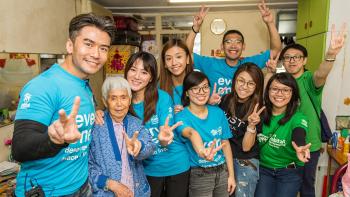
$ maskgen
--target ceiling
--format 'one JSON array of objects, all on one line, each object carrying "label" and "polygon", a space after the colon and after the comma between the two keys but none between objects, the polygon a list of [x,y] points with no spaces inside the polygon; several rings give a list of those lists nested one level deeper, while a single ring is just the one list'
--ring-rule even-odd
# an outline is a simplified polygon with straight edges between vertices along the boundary
[{"label": "ceiling", "polygon": [[[190,3],[169,3],[168,0],[103,0],[93,0],[107,9],[112,11],[113,15],[128,14],[143,14],[172,13],[190,13],[197,12],[201,4],[205,4],[208,8],[209,7],[211,12],[220,11],[229,11],[242,10],[257,9],[257,5],[261,0],[227,0],[214,2]],[[297,5],[297,0],[268,0],[267,3],[270,9],[296,9]]]}]

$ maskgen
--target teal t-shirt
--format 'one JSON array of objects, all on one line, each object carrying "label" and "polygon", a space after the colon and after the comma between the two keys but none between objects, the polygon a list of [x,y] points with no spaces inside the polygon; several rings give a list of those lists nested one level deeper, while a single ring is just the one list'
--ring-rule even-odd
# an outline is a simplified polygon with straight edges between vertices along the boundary
[{"label": "teal t-shirt", "polygon": [[183,85],[177,85],[179,86],[175,86],[173,89],[173,97],[174,105],[182,105],[181,99],[183,91]]},{"label": "teal t-shirt", "polygon": [[88,178],[88,152],[91,139],[91,132],[95,119],[95,111],[92,93],[87,81],[81,79],[72,75],[64,70],[60,65],[55,64],[48,70],[33,79],[25,85],[20,94],[20,100],[16,116],[16,120],[31,120],[36,121],[48,126],[59,118],[58,111],[63,108],[68,116],[71,111],[75,97],[79,95],[81,100],[79,111],[76,120],[78,128],[82,135],[82,139],[61,150],[58,154],[52,157],[38,160],[23,162],[19,173],[17,177],[16,196],[20,197],[24,196],[24,188],[31,189],[30,180],[42,186],[46,196],[59,196],[71,194],[78,190]]},{"label": "teal t-shirt", "polygon": [[[190,166],[189,161],[189,157],[186,149],[184,143],[181,142],[178,135],[174,135],[174,139],[172,143],[166,147],[162,147],[158,139],[158,135],[160,130],[160,127],[164,125],[167,117],[169,116],[169,126],[174,125],[174,119],[173,102],[169,94],[162,90],[158,89],[158,101],[156,105],[156,112],[151,118],[145,125],[146,128],[150,133],[152,137],[152,141],[156,144],[156,149],[152,156],[143,161],[145,174],[149,176],[162,177],[175,175],[183,172],[188,170]],[[139,102],[141,103],[133,104],[133,107],[138,117],[143,121],[144,115],[144,102]]]},{"label": "teal t-shirt", "polygon": [[260,149],[260,165],[269,168],[283,168],[294,162],[296,164],[303,167],[304,163],[300,161],[297,157],[295,150],[292,145],[292,132],[296,127],[303,128],[308,134],[308,123],[306,117],[302,113],[298,111],[289,119],[289,121],[282,125],[277,122],[282,119],[285,114],[277,115],[271,117],[270,125],[263,124],[263,128],[262,133],[258,134],[258,138]]},{"label": "teal t-shirt", "polygon": [[176,114],[175,121],[183,121],[183,125],[179,126],[176,131],[181,137],[184,141],[186,145],[188,151],[190,155],[191,166],[196,167],[210,167],[217,166],[225,162],[225,158],[222,150],[218,151],[214,157],[214,161],[208,161],[198,156],[198,155],[193,148],[191,141],[189,139],[182,137],[182,132],[186,127],[190,127],[197,131],[201,137],[205,148],[208,148],[213,142],[215,138],[216,142],[215,148],[216,147],[221,145],[221,140],[226,140],[232,137],[229,127],[228,122],[224,113],[221,109],[215,106],[207,105],[208,111],[208,116],[204,119],[202,119],[193,114],[186,106],[184,110]]},{"label": "teal t-shirt", "polygon": [[238,61],[237,65],[233,66],[230,66],[226,63],[225,58],[219,58],[213,57],[203,56],[193,53],[194,63],[194,68],[199,70],[207,75],[209,79],[212,88],[214,87],[214,83],[218,84],[217,85],[217,91],[223,90],[223,95],[227,94],[231,92],[232,85],[232,81],[234,74],[240,65],[244,63],[249,62],[255,63],[259,68],[264,68],[266,63],[270,57],[270,49],[260,54],[243,58]]},{"label": "teal t-shirt", "polygon": [[[321,138],[321,128],[320,121],[316,113],[320,114],[321,108],[322,98],[323,86],[318,88],[315,87],[313,79],[313,74],[309,71],[305,71],[300,77],[296,79],[299,88],[300,98],[300,103],[299,110],[308,117],[309,127],[309,132],[307,133],[306,140],[307,142],[311,143],[310,151],[316,151],[320,149],[322,145]],[[317,109],[315,109],[310,99],[312,99]]]}]

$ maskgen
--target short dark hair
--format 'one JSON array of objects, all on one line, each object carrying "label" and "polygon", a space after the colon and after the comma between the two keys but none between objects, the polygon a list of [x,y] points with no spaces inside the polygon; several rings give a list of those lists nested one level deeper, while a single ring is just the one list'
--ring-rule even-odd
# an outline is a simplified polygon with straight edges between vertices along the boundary
[{"label": "short dark hair", "polygon": [[75,17],[70,21],[69,28],[69,36],[70,40],[74,42],[78,34],[81,29],[87,26],[93,26],[108,34],[111,38],[111,42],[113,41],[116,29],[115,30],[115,25],[113,21],[110,17],[106,17],[98,16],[93,13],[89,13],[85,14],[81,14]]},{"label": "short dark hair", "polygon": [[184,107],[189,105],[190,104],[190,100],[188,96],[185,93],[193,87],[198,85],[204,81],[205,80],[209,81],[208,82],[209,87],[210,87],[210,83],[208,78],[204,73],[197,71],[192,71],[185,76],[183,83],[183,92],[181,98],[182,103]]},{"label": "short dark hair", "polygon": [[242,38],[242,43],[244,43],[244,37],[242,33],[238,30],[232,29],[234,30],[229,30],[226,32],[225,33],[223,37],[222,42],[224,44],[225,39],[227,35],[232,34],[237,34],[241,36]]},{"label": "short dark hair", "polygon": [[300,101],[300,96],[298,86],[296,81],[294,77],[290,74],[286,72],[282,72],[284,73],[278,73],[273,75],[269,80],[266,86],[266,89],[264,94],[265,108],[266,106],[264,121],[265,124],[269,125],[271,120],[272,114],[272,109],[273,105],[269,98],[269,90],[271,85],[273,81],[276,81],[291,88],[292,90],[291,95],[292,93],[291,99],[287,105],[285,116],[278,122],[281,126],[282,125],[289,121],[292,116],[294,115],[298,108]]},{"label": "short dark hair", "polygon": [[308,57],[308,53],[306,48],[303,45],[299,44],[294,44],[296,43],[288,45],[281,51],[280,58],[281,59],[283,59],[284,55],[288,49],[294,49],[298,50],[302,52],[304,57]]}]

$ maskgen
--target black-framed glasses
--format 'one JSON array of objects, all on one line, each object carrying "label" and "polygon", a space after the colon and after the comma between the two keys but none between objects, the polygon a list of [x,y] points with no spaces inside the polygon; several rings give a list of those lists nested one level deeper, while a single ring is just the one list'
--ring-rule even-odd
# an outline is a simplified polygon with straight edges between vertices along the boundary
[{"label": "black-framed glasses", "polygon": [[269,89],[271,93],[276,94],[279,92],[280,92],[284,95],[288,95],[291,94],[292,90],[291,88],[281,88],[281,89],[276,87],[272,87]]},{"label": "black-framed glasses", "polygon": [[248,81],[246,82],[245,80],[241,79],[237,79],[236,84],[239,86],[245,86],[247,83],[247,87],[250,89],[252,89],[256,87],[256,83],[252,81]]},{"label": "black-framed glasses", "polygon": [[228,45],[237,44],[242,44],[243,43],[242,39],[226,39],[225,41],[224,39],[224,44]]},{"label": "black-framed glasses", "polygon": [[200,86],[190,88],[190,89],[194,94],[198,94],[202,91],[204,93],[208,93],[210,89],[211,88],[207,85],[206,85],[199,87]]},{"label": "black-framed glasses", "polygon": [[283,59],[284,62],[291,62],[291,60],[292,60],[297,62],[301,60],[304,56],[301,55],[297,56],[287,56],[289,55],[283,57]]}]

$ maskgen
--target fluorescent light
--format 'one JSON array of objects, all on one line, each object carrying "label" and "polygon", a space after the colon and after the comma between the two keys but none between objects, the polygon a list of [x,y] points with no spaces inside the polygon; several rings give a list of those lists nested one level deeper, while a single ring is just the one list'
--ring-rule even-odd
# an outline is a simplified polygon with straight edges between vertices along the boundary
[{"label": "fluorescent light", "polygon": [[168,0],[170,4],[171,3],[191,3],[206,2],[225,2],[234,1],[232,0]]}]

